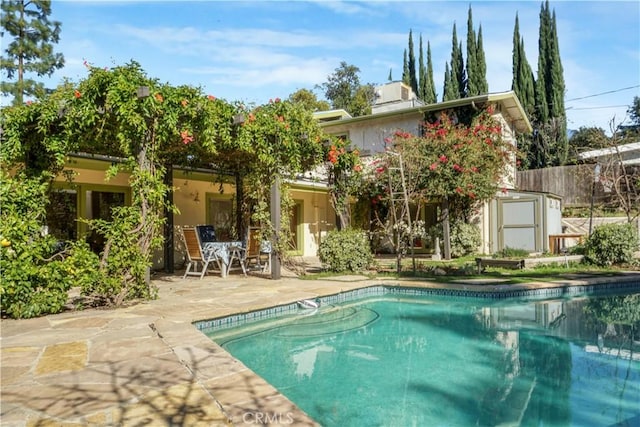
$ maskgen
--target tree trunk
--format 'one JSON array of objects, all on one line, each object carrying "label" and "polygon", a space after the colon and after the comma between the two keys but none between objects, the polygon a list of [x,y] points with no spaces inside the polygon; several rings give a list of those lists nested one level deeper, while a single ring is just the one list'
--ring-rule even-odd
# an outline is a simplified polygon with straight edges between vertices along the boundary
[{"label": "tree trunk", "polygon": [[449,206],[448,198],[446,196],[442,202],[442,220],[443,234],[444,256],[444,260],[451,260],[451,250],[450,229]]},{"label": "tree trunk", "polygon": [[174,273],[174,216],[173,212],[169,207],[173,205],[173,165],[169,162],[166,167],[165,183],[168,189],[165,200],[166,202],[164,212],[165,216],[164,237],[164,269],[166,273]]}]

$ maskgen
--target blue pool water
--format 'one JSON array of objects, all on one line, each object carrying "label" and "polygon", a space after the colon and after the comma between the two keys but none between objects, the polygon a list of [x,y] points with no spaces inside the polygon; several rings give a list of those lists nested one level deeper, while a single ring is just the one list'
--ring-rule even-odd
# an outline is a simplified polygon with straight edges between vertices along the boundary
[{"label": "blue pool water", "polygon": [[485,426],[508,425],[563,426],[640,426],[640,293],[600,297],[528,301],[524,300],[498,301],[459,298],[386,296],[337,305],[324,306],[317,310],[224,330],[204,330],[210,337],[270,383],[323,426]]}]

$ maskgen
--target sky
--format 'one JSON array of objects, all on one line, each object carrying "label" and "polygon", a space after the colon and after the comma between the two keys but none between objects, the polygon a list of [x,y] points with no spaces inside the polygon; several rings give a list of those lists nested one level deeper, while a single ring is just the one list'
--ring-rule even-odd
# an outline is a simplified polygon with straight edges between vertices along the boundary
[{"label": "sky", "polygon": [[[65,78],[77,81],[87,76],[84,60],[93,66],[111,67],[137,61],[149,77],[175,85],[185,84],[202,87],[204,92],[229,101],[240,101],[247,104],[263,104],[274,98],[286,98],[298,89],[310,89],[322,100],[325,96],[319,88],[343,61],[360,69],[360,83],[386,84],[390,71],[394,80],[402,78],[403,52],[408,46],[408,34],[412,31],[417,62],[420,38],[431,46],[434,76],[438,100],[442,99],[445,63],[450,61],[453,25],[456,24],[458,40],[462,42],[466,61],[467,12],[471,6],[475,31],[482,27],[489,93],[511,90],[514,21],[518,14],[527,58],[535,75],[537,71],[539,17],[542,1],[341,1],[335,0],[293,1],[128,1],[53,0],[50,19],[62,22],[61,39],[54,49],[65,56],[65,67],[44,81],[53,88]],[[617,124],[628,123],[627,110],[635,96],[640,96],[640,1],[549,1],[550,8],[556,13],[558,38],[566,88],[565,104],[569,129],[595,126],[609,131],[612,120]]]}]

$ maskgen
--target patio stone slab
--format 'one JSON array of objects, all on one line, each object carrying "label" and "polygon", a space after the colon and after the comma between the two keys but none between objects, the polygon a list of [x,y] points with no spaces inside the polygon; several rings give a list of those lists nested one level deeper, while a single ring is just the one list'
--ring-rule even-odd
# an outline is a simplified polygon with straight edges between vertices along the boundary
[{"label": "patio stone slab", "polygon": [[158,425],[206,427],[225,426],[231,426],[232,424],[213,397],[201,385],[193,384],[180,384],[168,388],[162,391],[154,391],[142,397],[139,402],[128,405],[123,408],[121,417],[119,421],[124,425]]},{"label": "patio stone slab", "polygon": [[170,351],[162,341],[156,337],[147,337],[139,337],[119,339],[107,340],[101,339],[93,344],[89,356],[89,360],[93,363],[115,363],[126,359],[145,357],[165,353]]},{"label": "patio stone slab", "polygon": [[88,347],[86,342],[81,341],[52,345],[46,347],[35,368],[35,375],[46,375],[59,372],[80,370],[84,368],[86,364]]}]

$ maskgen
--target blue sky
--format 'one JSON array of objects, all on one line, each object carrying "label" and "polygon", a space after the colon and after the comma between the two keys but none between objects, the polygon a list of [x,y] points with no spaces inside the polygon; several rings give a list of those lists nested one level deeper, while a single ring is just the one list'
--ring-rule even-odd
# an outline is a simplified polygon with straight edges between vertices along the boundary
[{"label": "blue sky", "polygon": [[[445,62],[450,60],[452,27],[456,22],[458,39],[466,44],[467,11],[471,4],[475,29],[482,25],[489,92],[510,91],[512,71],[512,39],[515,17],[518,13],[528,61],[536,74],[539,15],[542,1],[446,1],[258,1],[75,1],[53,0],[51,18],[62,22],[62,36],[56,50],[65,54],[66,66],[54,74],[47,84],[54,87],[64,76],[76,81],[87,75],[83,60],[100,67],[121,65],[132,60],[139,62],[148,75],[163,82],[201,86],[206,93],[232,101],[261,104],[272,98],[285,98],[300,88],[312,89],[325,81],[342,60],[359,67],[361,83],[385,84],[391,68],[393,79],[401,79],[404,50],[407,46],[409,29],[413,31],[417,61],[419,36],[431,44],[436,89],[441,100]],[[556,13],[560,50],[567,90],[565,98],[569,128],[576,129],[582,126],[599,126],[608,131],[611,118],[622,123],[634,96],[640,96],[640,1],[551,1],[550,6]]]}]

